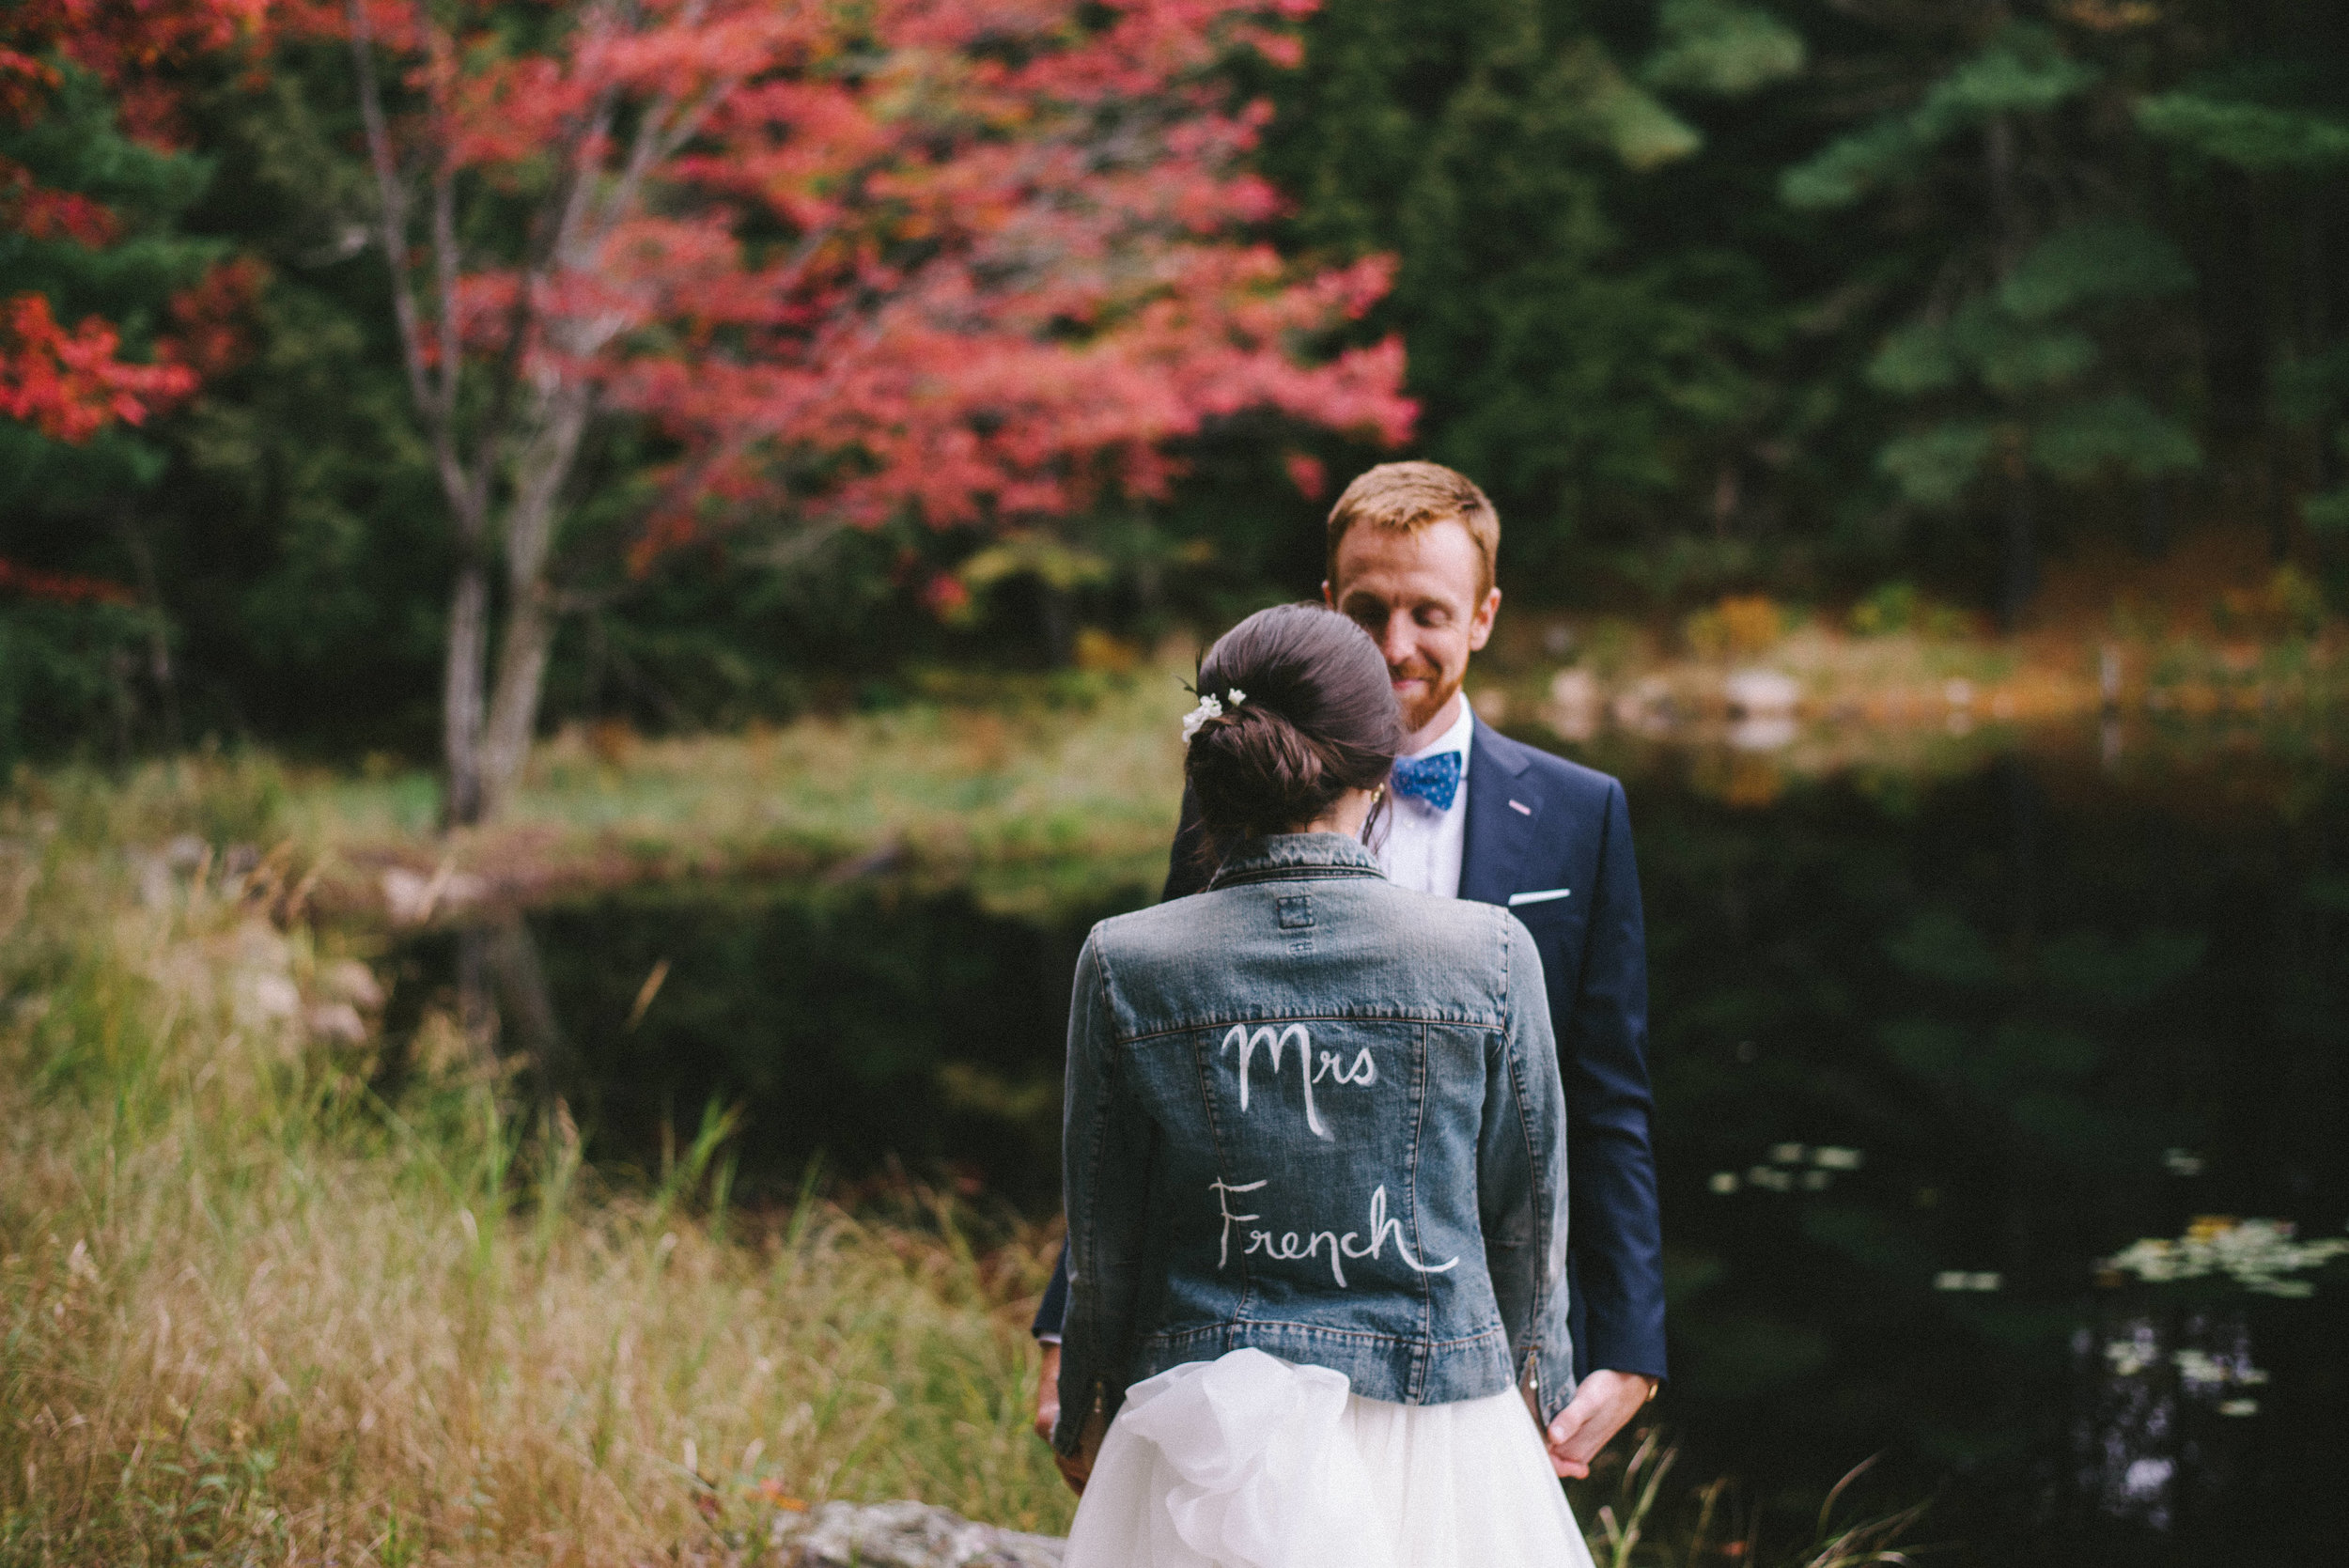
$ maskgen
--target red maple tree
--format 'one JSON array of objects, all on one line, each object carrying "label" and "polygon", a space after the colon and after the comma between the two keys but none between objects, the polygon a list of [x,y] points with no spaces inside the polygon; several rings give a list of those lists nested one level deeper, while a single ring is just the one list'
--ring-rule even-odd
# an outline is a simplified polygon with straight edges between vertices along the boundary
[{"label": "red maple tree", "polygon": [[[1384,262],[1301,274],[1250,234],[1277,211],[1277,194],[1242,164],[1267,111],[1231,101],[1218,65],[1242,47],[1286,55],[1299,0],[599,0],[563,6],[314,0],[304,24],[340,31],[352,47],[409,383],[428,431],[459,544],[443,698],[451,820],[490,814],[521,770],[564,587],[559,539],[583,439],[596,420],[632,420],[674,452],[632,543],[639,563],[698,530],[752,515],[816,528],[912,515],[936,525],[1031,526],[1108,497],[1159,495],[1174,475],[1169,444],[1245,408],[1397,441],[1409,427],[1399,343],[1316,355],[1316,338],[1366,308],[1388,286]],[[502,565],[506,591],[492,670],[490,572]],[[508,216],[503,247],[474,215],[493,208]]]}]

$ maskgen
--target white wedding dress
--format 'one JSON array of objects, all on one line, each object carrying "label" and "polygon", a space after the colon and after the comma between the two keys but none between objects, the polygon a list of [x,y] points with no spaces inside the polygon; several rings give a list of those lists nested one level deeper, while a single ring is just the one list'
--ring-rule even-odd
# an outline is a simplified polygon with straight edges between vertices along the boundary
[{"label": "white wedding dress", "polygon": [[1408,1405],[1354,1397],[1345,1374],[1242,1348],[1211,1362],[1187,1363],[1135,1385],[1107,1432],[1074,1522],[1064,1568],[1592,1568],[1592,1561],[1523,1399],[1514,1391],[1453,1404]]}]

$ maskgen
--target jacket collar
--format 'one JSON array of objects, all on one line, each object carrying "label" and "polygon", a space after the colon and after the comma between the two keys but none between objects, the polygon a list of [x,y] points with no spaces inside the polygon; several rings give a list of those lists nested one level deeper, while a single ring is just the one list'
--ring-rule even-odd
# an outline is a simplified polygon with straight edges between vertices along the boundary
[{"label": "jacket collar", "polygon": [[1243,842],[1218,870],[1208,886],[1215,888],[1248,882],[1384,875],[1371,850],[1354,839],[1337,832],[1268,835]]},{"label": "jacket collar", "polygon": [[1468,900],[1505,905],[1510,893],[1519,890],[1517,878],[1537,839],[1545,802],[1540,792],[1530,787],[1523,776],[1532,764],[1526,749],[1479,722],[1471,739],[1472,760],[1467,778],[1468,798],[1459,897]]}]

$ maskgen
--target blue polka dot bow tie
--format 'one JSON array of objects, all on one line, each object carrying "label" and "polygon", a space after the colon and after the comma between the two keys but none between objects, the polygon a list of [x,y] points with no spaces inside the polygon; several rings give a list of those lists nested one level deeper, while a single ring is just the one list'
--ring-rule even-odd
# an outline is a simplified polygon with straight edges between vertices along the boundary
[{"label": "blue polka dot bow tie", "polygon": [[1417,797],[1439,812],[1449,811],[1456,798],[1463,773],[1462,753],[1457,750],[1448,750],[1423,758],[1397,760],[1392,771],[1392,784],[1396,795]]}]

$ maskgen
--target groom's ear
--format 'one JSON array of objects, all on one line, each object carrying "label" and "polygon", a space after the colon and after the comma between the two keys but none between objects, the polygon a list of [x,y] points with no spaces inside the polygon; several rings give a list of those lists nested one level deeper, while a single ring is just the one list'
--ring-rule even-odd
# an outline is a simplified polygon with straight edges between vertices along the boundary
[{"label": "groom's ear", "polygon": [[1325,605],[1332,610],[1336,608],[1330,580],[1324,579],[1321,584],[1321,588]]},{"label": "groom's ear", "polygon": [[1481,651],[1488,642],[1501,599],[1501,592],[1497,586],[1488,590],[1484,600],[1470,622],[1469,629],[1469,647],[1471,652]]}]

